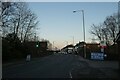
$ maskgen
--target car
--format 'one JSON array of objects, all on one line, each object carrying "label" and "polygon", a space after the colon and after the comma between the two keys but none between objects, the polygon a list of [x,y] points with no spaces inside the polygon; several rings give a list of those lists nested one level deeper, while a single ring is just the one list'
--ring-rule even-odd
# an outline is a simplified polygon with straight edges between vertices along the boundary
[{"label": "car", "polygon": [[68,52],[70,54],[72,54],[73,50],[71,49],[69,49]]},{"label": "car", "polygon": [[67,54],[67,52],[64,52],[64,54]]}]

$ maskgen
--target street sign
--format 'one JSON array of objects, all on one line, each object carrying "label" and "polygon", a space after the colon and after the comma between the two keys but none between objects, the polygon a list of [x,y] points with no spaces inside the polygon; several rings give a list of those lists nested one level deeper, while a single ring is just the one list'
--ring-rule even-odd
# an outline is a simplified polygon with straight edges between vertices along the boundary
[{"label": "street sign", "polygon": [[101,41],[100,44],[101,48],[101,52],[105,53],[104,52],[104,48],[106,48],[106,41]]},{"label": "street sign", "polygon": [[100,42],[100,46],[104,47],[103,46],[105,47],[106,45],[106,41],[102,41]]},{"label": "street sign", "polygon": [[104,52],[104,48],[101,48],[101,52]]},{"label": "street sign", "polygon": [[93,52],[92,54],[91,52],[91,59],[96,60],[104,60],[104,53],[97,53]]}]

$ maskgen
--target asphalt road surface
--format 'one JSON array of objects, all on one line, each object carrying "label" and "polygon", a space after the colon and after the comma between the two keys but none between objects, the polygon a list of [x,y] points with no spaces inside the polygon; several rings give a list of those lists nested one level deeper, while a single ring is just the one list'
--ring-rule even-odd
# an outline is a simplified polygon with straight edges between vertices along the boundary
[{"label": "asphalt road surface", "polygon": [[118,78],[119,76],[118,71],[117,73],[118,67],[118,62],[112,61],[111,62],[107,61],[93,61],[85,59],[82,58],[82,57],[71,54],[63,54],[58,53],[44,57],[35,59],[33,59],[29,62],[23,61],[22,62],[11,65],[7,65],[3,66],[2,70],[2,77],[5,78],[93,78],[91,77],[98,78]]}]

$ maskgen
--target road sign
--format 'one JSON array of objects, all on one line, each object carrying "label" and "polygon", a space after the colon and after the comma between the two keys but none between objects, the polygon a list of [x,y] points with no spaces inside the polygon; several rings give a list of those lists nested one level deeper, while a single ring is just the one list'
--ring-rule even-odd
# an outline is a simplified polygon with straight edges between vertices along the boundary
[{"label": "road sign", "polygon": [[97,53],[93,52],[92,54],[91,52],[91,59],[96,60],[104,60],[104,53]]},{"label": "road sign", "polygon": [[100,46],[104,47],[103,46],[105,47],[106,45],[106,41],[102,41],[100,42]]}]

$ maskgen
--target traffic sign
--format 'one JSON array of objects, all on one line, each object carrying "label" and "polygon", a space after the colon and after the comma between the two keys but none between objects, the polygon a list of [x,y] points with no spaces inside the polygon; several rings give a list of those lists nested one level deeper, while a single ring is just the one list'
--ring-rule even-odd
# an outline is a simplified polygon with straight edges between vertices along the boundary
[{"label": "traffic sign", "polygon": [[101,41],[100,44],[100,46],[106,46],[106,41]]},{"label": "traffic sign", "polygon": [[92,52],[91,55],[91,59],[96,60],[104,60],[104,53],[100,53]]}]

